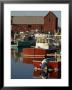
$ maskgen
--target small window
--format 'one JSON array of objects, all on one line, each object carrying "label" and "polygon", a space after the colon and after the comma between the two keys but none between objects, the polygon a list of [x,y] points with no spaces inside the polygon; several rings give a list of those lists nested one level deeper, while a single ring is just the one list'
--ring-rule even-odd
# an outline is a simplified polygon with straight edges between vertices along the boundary
[{"label": "small window", "polygon": [[28,28],[31,28],[31,25],[28,25]]}]

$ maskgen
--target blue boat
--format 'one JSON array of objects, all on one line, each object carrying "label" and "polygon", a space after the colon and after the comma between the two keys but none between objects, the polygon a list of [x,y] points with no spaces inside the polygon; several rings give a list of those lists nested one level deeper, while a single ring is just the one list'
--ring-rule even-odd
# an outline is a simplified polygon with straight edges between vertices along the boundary
[{"label": "blue boat", "polygon": [[[18,43],[14,45],[16,46],[26,48],[28,47],[35,46],[36,42],[35,37],[31,36],[26,37],[24,40],[20,40],[16,41]],[[15,44],[11,43],[12,46]]]},{"label": "blue boat", "polygon": [[26,40],[22,41],[18,41],[18,47],[22,47],[27,48],[28,47],[35,46],[35,40]]}]

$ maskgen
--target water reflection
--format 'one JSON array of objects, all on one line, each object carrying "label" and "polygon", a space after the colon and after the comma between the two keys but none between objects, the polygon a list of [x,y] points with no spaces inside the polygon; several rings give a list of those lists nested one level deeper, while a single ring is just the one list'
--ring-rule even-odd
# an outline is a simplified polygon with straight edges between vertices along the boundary
[{"label": "water reflection", "polygon": [[[61,69],[61,63],[60,62],[56,62],[54,61],[46,63],[46,65],[44,66],[40,65],[42,64],[42,60],[45,58],[44,54],[46,52],[42,51],[40,51],[44,53],[42,54],[37,56],[35,56],[36,55],[34,51],[32,50],[33,51],[28,51],[26,55],[26,53],[25,48],[14,48],[16,49],[11,49],[11,60],[12,58],[11,63],[12,61],[11,66],[11,78],[14,79],[41,79],[46,78],[44,79],[50,78],[48,79],[53,78],[51,79],[55,78],[56,78],[56,79],[61,77],[61,72],[60,67]],[[34,56],[32,56],[30,55],[34,55]],[[33,47],[32,49],[34,49]],[[29,48],[28,50],[30,50]]]}]

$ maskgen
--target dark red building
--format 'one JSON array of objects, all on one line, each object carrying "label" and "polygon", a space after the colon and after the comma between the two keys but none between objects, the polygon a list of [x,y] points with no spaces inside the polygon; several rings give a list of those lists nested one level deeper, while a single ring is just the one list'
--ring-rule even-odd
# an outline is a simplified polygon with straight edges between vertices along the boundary
[{"label": "dark red building", "polygon": [[58,19],[55,14],[54,14],[50,11],[44,18],[44,32],[49,32],[47,31],[52,32],[56,32],[58,27]]},{"label": "dark red building", "polygon": [[37,28],[40,32],[53,32],[53,34],[56,30],[57,32],[58,24],[58,19],[54,13],[50,11],[49,12],[46,16],[12,16],[12,31],[14,32],[18,32],[23,31],[21,32],[29,31],[33,30],[34,32]]}]

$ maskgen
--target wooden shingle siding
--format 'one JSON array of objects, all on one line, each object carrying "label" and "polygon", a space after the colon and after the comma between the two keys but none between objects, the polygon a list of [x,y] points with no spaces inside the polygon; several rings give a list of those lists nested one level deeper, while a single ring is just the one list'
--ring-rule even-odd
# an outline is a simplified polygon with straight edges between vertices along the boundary
[{"label": "wooden shingle siding", "polygon": [[58,20],[56,16],[51,12],[49,12],[47,16],[44,17],[44,31],[46,32],[50,31],[48,32],[55,32],[57,29],[58,24]]}]

